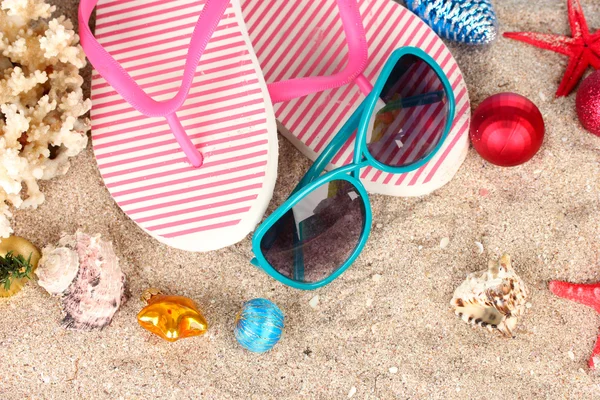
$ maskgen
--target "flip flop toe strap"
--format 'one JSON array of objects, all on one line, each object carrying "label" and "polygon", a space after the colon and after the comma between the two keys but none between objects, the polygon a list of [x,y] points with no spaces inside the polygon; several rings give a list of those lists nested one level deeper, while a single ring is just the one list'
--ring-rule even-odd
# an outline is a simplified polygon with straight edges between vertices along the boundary
[{"label": "flip flop toe strap", "polygon": [[101,76],[133,107],[144,115],[151,117],[165,117],[177,141],[193,166],[198,167],[202,165],[203,157],[190,140],[177,117],[176,112],[185,101],[192,85],[196,69],[202,55],[207,45],[229,4],[229,0],[207,0],[196,24],[191,38],[180,87],[176,95],[171,99],[164,101],[156,101],[146,94],[121,65],[118,61],[111,56],[95,38],[89,27],[89,20],[98,0],[81,0],[79,8],[79,21],[80,41],[88,59]]},{"label": "flip flop toe strap", "polygon": [[360,76],[367,66],[368,58],[368,47],[364,28],[359,8],[356,0],[336,0],[338,5],[340,15],[342,22],[348,48],[348,63],[345,69],[337,73],[327,76],[305,77],[286,80],[268,84],[269,93],[271,97],[272,102],[276,103],[290,100],[326,90],[336,88],[353,82]]}]

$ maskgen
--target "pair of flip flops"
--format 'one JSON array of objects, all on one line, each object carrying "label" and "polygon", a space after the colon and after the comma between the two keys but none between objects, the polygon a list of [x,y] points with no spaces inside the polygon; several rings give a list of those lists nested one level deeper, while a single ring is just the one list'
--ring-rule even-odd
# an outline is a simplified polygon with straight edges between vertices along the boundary
[{"label": "pair of flip flops", "polygon": [[[92,145],[104,183],[122,210],[151,236],[171,246],[189,251],[208,251],[228,246],[242,240],[260,221],[271,198],[277,174],[277,117],[281,133],[312,160],[316,157],[365,97],[365,92],[394,48],[417,46],[432,55],[446,73],[455,92],[457,111],[453,129],[440,152],[419,170],[400,176],[365,169],[360,176],[370,192],[401,196],[424,195],[442,186],[451,179],[466,156],[468,145],[467,134],[470,112],[467,90],[455,60],[436,34],[413,14],[392,0],[295,0],[139,0],[81,0],[79,14],[81,43],[95,69],[92,80]],[[333,160],[333,168],[351,161],[353,138]],[[89,31],[89,18],[96,8],[96,36]]]}]

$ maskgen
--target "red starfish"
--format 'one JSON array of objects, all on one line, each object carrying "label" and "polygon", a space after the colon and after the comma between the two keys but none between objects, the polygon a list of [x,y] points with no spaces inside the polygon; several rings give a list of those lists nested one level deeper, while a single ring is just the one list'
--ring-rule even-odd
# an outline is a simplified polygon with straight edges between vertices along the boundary
[{"label": "red starfish", "polygon": [[572,91],[590,65],[596,69],[600,69],[600,30],[593,33],[590,32],[579,0],[568,0],[568,11],[572,37],[550,34],[546,34],[530,32],[511,32],[503,33],[505,37],[525,42],[540,48],[549,50],[566,55],[570,58],[568,66],[564,76],[556,93],[556,97],[567,96]]},{"label": "red starfish", "polygon": [[[551,281],[549,284],[549,289],[557,296],[577,302],[594,308],[600,314],[600,283],[594,284],[574,284],[558,281]],[[588,363],[589,367],[593,369],[600,363],[600,334]]]}]

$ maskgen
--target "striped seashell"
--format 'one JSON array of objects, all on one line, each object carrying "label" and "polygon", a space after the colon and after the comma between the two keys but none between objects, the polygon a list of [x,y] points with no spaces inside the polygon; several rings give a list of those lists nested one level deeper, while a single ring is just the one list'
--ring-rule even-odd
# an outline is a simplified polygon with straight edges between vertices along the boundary
[{"label": "striped seashell", "polygon": [[504,254],[498,262],[490,261],[487,270],[476,273],[469,274],[466,279],[456,290],[450,303],[456,314],[464,321],[470,324],[480,326],[491,331],[500,331],[504,336],[512,337],[519,317],[524,313],[528,294],[526,286],[522,279],[517,275],[511,265],[510,255]]}]

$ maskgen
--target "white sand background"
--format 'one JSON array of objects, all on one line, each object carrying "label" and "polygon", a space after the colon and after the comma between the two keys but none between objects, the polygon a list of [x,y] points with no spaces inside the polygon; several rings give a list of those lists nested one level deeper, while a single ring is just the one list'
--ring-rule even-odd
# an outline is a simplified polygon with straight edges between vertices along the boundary
[{"label": "white sand background", "polygon": [[[317,292],[300,292],[277,283],[249,263],[252,248],[248,239],[230,248],[202,255],[167,248],[145,234],[118,209],[102,182],[90,147],[74,160],[67,176],[42,184],[47,200],[39,209],[15,212],[14,230],[40,246],[57,241],[61,233],[80,229],[112,239],[129,279],[132,296],[104,331],[81,333],[61,329],[59,303],[33,282],[11,299],[0,299],[0,399],[37,398],[84,399],[344,399],[353,391],[355,399],[600,399],[600,376],[588,370],[587,361],[600,327],[600,318],[592,309],[553,296],[546,287],[551,278],[583,282],[600,282],[600,139],[581,129],[575,111],[575,95],[555,100],[554,93],[566,67],[568,58],[502,38],[487,49],[449,44],[465,76],[474,107],[489,95],[510,90],[532,99],[542,111],[547,129],[545,142],[537,157],[521,167],[505,169],[486,164],[472,149],[453,182],[429,196],[409,199],[372,196],[374,222],[372,235],[363,254],[343,276]],[[531,288],[531,305],[512,340],[466,326],[449,309],[451,294],[467,273],[483,269],[488,259],[506,252],[513,256],[514,266]],[[203,309],[211,328],[205,336],[168,344],[139,327],[135,317],[142,305],[137,297],[149,286],[193,298]],[[263,296],[276,302],[286,314],[284,337],[274,350],[261,356],[249,353],[237,344],[233,335],[234,319],[244,300]],[[495,0],[502,31],[527,30],[569,34],[565,0]],[[308,167],[310,162],[282,138],[280,142],[280,175],[271,210],[283,200]],[[591,27],[600,27],[600,0],[581,0]],[[56,1],[59,11],[75,18],[77,0]],[[308,303],[316,294],[321,299],[315,310]],[[440,249],[440,240],[449,237],[448,247]],[[483,242],[484,252],[480,255],[475,241]]]}]

